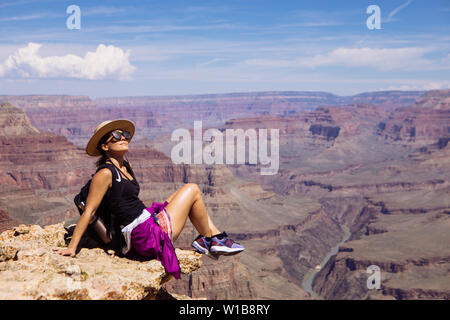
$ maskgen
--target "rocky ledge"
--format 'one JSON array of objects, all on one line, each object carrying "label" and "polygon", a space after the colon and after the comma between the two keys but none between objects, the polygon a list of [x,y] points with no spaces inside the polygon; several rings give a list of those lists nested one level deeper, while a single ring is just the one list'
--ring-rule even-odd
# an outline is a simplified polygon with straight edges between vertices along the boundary
[{"label": "rocky ledge", "polygon": [[[162,288],[163,284],[172,278],[158,261],[154,260],[141,262],[119,257],[100,249],[82,249],[75,258],[66,257],[53,253],[52,248],[65,246],[64,238],[65,230],[62,223],[47,226],[43,228],[37,225],[21,225],[0,234],[0,296],[0,300],[9,299],[122,299],[132,300],[168,298],[183,298],[177,295],[169,294]],[[201,265],[201,255],[195,252],[176,249],[182,273],[189,274],[199,269]]]}]

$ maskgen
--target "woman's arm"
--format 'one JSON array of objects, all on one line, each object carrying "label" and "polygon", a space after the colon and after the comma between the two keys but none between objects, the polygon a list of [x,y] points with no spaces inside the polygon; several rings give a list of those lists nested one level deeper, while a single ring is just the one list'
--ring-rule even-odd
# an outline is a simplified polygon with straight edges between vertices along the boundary
[{"label": "woman's arm", "polygon": [[76,226],[71,240],[67,248],[59,248],[53,250],[61,255],[74,257],[80,240],[87,228],[109,187],[112,187],[112,174],[110,170],[105,168],[96,173],[92,179],[87,200],[86,201],[86,206]]}]

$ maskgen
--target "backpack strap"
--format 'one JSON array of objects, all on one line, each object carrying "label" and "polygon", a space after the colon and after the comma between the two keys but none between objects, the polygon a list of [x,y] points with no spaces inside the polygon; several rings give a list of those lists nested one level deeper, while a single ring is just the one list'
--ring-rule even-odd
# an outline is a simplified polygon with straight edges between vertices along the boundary
[{"label": "backpack strap", "polygon": [[[129,163],[125,160],[124,159],[123,164],[127,170],[127,172],[131,175],[134,180],[136,180],[136,178],[134,172]],[[120,169],[112,163],[107,163],[98,167],[105,167],[108,165],[112,165],[116,172],[118,177],[115,179],[118,179],[118,181],[121,181],[122,177],[119,171],[120,171]],[[129,180],[129,179],[122,171],[122,173],[125,177],[125,178]],[[114,176],[114,171],[113,174]],[[100,170],[99,168],[98,170]],[[111,171],[113,171],[112,169]]]},{"label": "backpack strap", "polygon": [[130,173],[134,180],[136,180],[136,178],[133,170],[129,162],[125,160],[124,162],[123,160],[123,163],[127,169],[128,172]]}]

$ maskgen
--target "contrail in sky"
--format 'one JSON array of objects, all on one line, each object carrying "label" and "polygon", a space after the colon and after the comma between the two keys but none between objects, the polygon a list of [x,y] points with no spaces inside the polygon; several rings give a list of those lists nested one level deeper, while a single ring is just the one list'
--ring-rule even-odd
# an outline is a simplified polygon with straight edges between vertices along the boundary
[{"label": "contrail in sky", "polygon": [[389,13],[388,18],[387,20],[390,21],[392,17],[396,14],[401,10],[408,6],[410,3],[411,5],[412,0],[408,0],[407,2],[396,8]]}]

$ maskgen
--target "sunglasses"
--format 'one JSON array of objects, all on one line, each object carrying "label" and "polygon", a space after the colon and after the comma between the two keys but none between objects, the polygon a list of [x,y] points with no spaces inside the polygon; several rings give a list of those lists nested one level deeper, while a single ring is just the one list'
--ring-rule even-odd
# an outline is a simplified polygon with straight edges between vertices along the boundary
[{"label": "sunglasses", "polygon": [[106,141],[105,143],[112,142],[114,143],[115,142],[121,141],[122,137],[124,137],[126,141],[129,141],[131,136],[130,132],[126,131],[120,132],[122,131],[115,130],[110,133],[109,137]]}]

